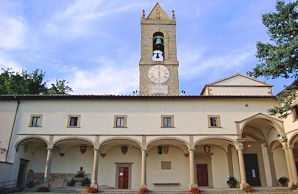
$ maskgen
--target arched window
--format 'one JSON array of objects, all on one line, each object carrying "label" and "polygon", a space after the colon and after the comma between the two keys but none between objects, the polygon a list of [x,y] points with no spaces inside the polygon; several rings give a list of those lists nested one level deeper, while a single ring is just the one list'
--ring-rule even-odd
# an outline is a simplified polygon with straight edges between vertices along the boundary
[{"label": "arched window", "polygon": [[159,32],[155,32],[153,35],[153,51],[152,60],[155,61],[163,61],[164,59],[164,37],[163,33]]}]

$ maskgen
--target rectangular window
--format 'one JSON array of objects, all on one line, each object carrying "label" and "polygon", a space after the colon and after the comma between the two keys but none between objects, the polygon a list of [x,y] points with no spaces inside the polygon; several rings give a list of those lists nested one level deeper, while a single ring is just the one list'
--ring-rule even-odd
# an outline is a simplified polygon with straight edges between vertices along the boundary
[{"label": "rectangular window", "polygon": [[208,127],[210,128],[214,127],[217,128],[221,127],[220,122],[220,116],[218,115],[209,115],[208,118]]},{"label": "rectangular window", "polygon": [[69,115],[68,118],[68,122],[67,127],[73,128],[80,127],[80,116],[78,115]]},{"label": "rectangular window", "polygon": [[32,127],[41,127],[42,121],[42,116],[40,115],[32,115],[31,117],[29,126]]},{"label": "rectangular window", "polygon": [[174,127],[174,116],[172,115],[162,115],[161,118],[161,127],[166,128],[170,128]]},{"label": "rectangular window", "polygon": [[158,145],[157,148],[157,152],[158,154],[162,154],[163,152],[163,146],[162,145]]},{"label": "rectangular window", "polygon": [[123,128],[127,127],[127,116],[125,115],[115,115],[114,118],[114,127],[117,128]]}]

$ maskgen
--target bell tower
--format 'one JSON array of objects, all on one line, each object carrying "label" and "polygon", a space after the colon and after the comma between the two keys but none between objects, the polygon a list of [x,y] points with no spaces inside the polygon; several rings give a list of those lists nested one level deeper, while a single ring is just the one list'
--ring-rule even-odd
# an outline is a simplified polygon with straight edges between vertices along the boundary
[{"label": "bell tower", "polygon": [[175,96],[179,95],[179,88],[178,69],[179,63],[177,59],[176,38],[176,23],[174,11],[172,11],[172,15],[170,18],[157,2],[154,7],[147,17],[145,17],[145,10],[142,11],[141,26],[141,56],[139,64],[140,78],[140,95],[154,95]]}]

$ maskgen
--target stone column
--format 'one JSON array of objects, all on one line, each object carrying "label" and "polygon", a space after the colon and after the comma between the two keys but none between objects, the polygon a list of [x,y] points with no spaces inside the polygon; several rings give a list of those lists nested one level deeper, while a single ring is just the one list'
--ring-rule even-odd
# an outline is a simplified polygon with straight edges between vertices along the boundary
[{"label": "stone column", "polygon": [[287,178],[289,178],[288,187],[292,187],[293,185],[293,176],[291,164],[289,156],[289,148],[287,144],[287,142],[282,142],[282,145],[285,152],[286,164],[287,164],[288,174],[289,177]]},{"label": "stone column", "polygon": [[143,149],[141,150],[142,154],[141,159],[142,157],[141,166],[141,187],[146,187],[146,158],[147,150],[145,149]]},{"label": "stone column", "polygon": [[272,180],[272,186],[277,187],[279,185],[277,179],[276,175],[275,166],[273,158],[273,154],[272,149],[271,151],[268,147],[267,149],[268,157],[270,165],[271,174]]},{"label": "stone column", "polygon": [[293,152],[293,148],[289,147],[287,150],[288,152],[289,162],[291,167],[293,182],[294,185],[297,185],[298,184],[297,171],[296,167],[295,160]]},{"label": "stone column", "polygon": [[244,159],[243,154],[243,146],[241,143],[237,149],[238,153],[239,166],[240,172],[240,189],[243,189],[247,184],[246,176],[245,167]]},{"label": "stone column", "polygon": [[47,148],[47,155],[45,167],[44,178],[44,184],[45,186],[49,186],[49,180],[50,174],[51,162],[52,148]]},{"label": "stone column", "polygon": [[226,153],[227,157],[228,167],[229,172],[229,176],[232,177],[234,176],[233,165],[232,151],[230,145],[228,148],[228,152]]},{"label": "stone column", "polygon": [[94,148],[94,156],[93,165],[92,174],[91,187],[96,188],[98,188],[97,180],[98,172],[98,161],[99,149]]},{"label": "stone column", "polygon": [[194,184],[195,186],[195,182],[194,169],[194,151],[193,149],[189,149],[189,175],[190,179],[189,179],[190,181],[189,186],[190,184],[190,189]]}]

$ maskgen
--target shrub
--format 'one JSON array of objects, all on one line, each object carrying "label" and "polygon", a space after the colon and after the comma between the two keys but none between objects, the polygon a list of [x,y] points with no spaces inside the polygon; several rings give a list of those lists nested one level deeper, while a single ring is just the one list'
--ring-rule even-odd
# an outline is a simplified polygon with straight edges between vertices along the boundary
[{"label": "shrub", "polygon": [[286,186],[288,182],[288,178],[286,177],[281,177],[278,179],[279,183],[283,186]]},{"label": "shrub", "polygon": [[239,183],[237,179],[234,177],[229,177],[227,181],[227,183],[231,188],[235,188],[238,183]]},{"label": "shrub", "polygon": [[87,187],[86,192],[89,193],[97,193],[100,191],[96,188],[90,187]]},{"label": "shrub", "polygon": [[75,182],[72,178],[71,181],[66,184],[69,186],[75,186]]},{"label": "shrub", "polygon": [[84,179],[82,182],[82,186],[88,186],[89,187],[91,183],[90,179],[88,178]]},{"label": "shrub", "polygon": [[38,192],[49,192],[49,188],[44,186],[42,186],[38,188],[37,191]]}]

